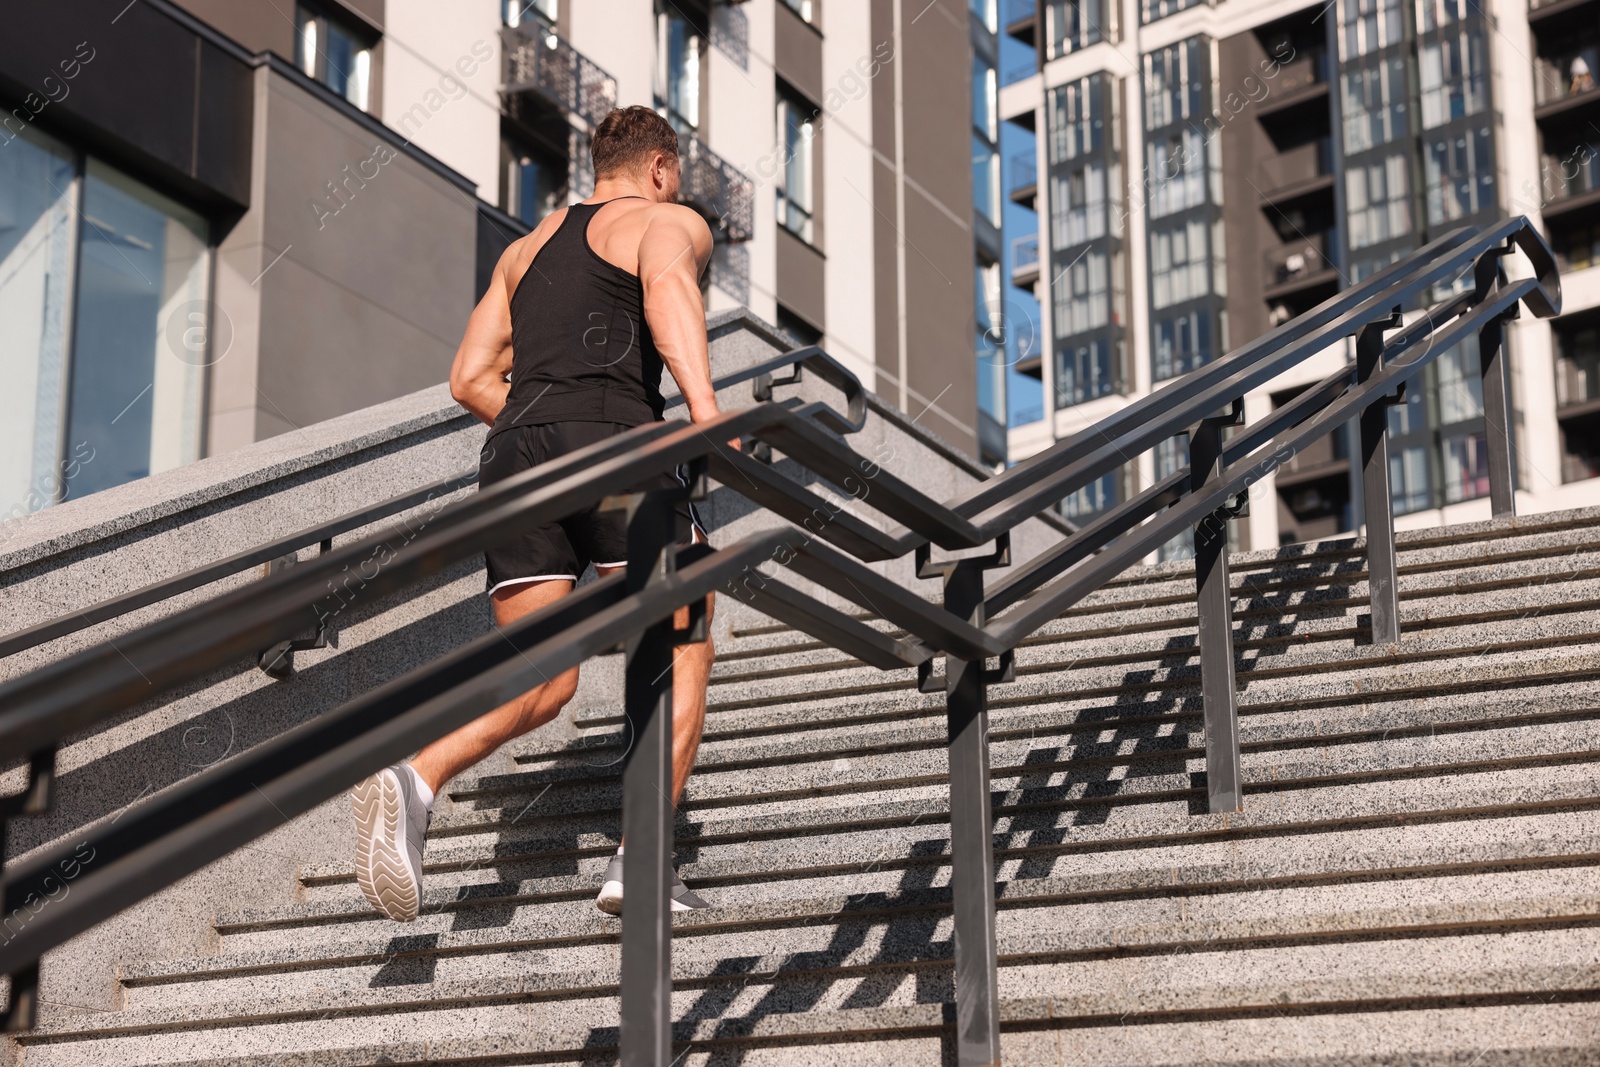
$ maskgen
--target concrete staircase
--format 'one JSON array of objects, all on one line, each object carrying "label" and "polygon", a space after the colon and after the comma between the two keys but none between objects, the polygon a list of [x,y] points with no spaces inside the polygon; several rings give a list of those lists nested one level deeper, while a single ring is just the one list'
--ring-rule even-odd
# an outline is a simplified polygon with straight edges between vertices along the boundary
[{"label": "concrete staircase", "polygon": [[[1404,641],[1396,648],[1364,643],[1365,571],[1359,544],[1348,539],[1234,557],[1242,739],[1248,791],[1243,814],[1205,815],[1192,571],[1182,563],[1135,569],[1018,649],[1018,681],[991,690],[1005,1064],[1587,1064],[1600,1062],[1600,520],[1599,509],[1399,534]],[[348,863],[301,867],[298,904],[216,914],[213,953],[122,968],[120,1010],[52,1019],[20,1043],[22,1067],[93,1064],[280,1065],[608,1063],[615,1060],[620,925],[591,904],[619,828],[620,712],[581,711],[582,742],[553,752],[528,738],[514,772],[456,781],[431,830],[424,915],[409,927],[378,920],[361,898]],[[917,694],[910,673],[881,674],[780,625],[738,628],[719,650],[705,745],[677,831],[684,879],[716,907],[676,918],[674,1003],[685,1064],[945,1063],[952,1003],[942,697]]]}]

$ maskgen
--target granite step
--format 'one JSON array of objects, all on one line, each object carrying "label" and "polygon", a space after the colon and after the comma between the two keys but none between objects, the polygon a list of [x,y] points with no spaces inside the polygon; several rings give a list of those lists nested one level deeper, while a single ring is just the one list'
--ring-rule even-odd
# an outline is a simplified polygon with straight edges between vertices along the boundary
[{"label": "granite step", "polygon": [[[1220,837],[1203,831],[1156,840],[1098,838],[1098,850],[1072,839],[1070,823],[1002,817],[995,839],[998,878],[1020,893],[1035,879],[1067,879],[1050,892],[1064,897],[1161,896],[1203,887],[1349,881],[1474,869],[1570,866],[1600,862],[1600,789],[1587,809],[1475,812],[1420,828],[1414,823],[1313,828],[1279,824],[1270,836],[1240,831]],[[716,908],[768,904],[808,897],[858,896],[947,886],[950,873],[948,843],[939,824],[925,821],[897,843],[848,831],[814,843],[812,860],[800,849],[763,848],[749,839],[684,845],[682,873]],[[473,884],[441,884],[430,876],[420,917],[404,930],[417,933],[483,927],[522,920],[550,902],[593,900],[612,850],[602,841],[597,850],[571,857],[563,870],[545,864],[544,876]],[[317,938],[397,931],[354,894],[264,910],[220,913],[214,922],[224,952],[266,949],[278,944],[291,929]]]},{"label": "granite step", "polygon": [[[1229,950],[1265,949],[1389,938],[1436,940],[1435,951],[1455,956],[1454,935],[1569,930],[1600,943],[1600,868],[1593,866],[1436,875],[1425,880],[1348,882],[1211,892],[1196,889],[1174,897],[1060,902],[1051,879],[1008,883],[997,921],[997,944],[1003,966]],[[586,906],[551,904],[522,922],[499,927],[318,941],[297,938],[269,951],[235,952],[131,966],[122,975],[125,1009],[195,1008],[249,998],[307,993],[342,996],[383,986],[476,980],[577,971],[616,980],[620,923]],[[674,978],[694,982],[759,975],[774,979],[914,969],[950,959],[949,892],[934,889],[880,896],[873,895],[721,908],[674,916]]]},{"label": "granite step", "polygon": [[[1532,929],[1448,939],[1411,935],[1352,944],[1204,945],[1192,951],[1088,956],[1067,961],[1020,963],[1008,958],[1001,968],[1001,994],[1011,1005],[1003,1017],[1014,1024],[1044,1020],[1075,1028],[1113,1021],[1135,1026],[1167,1018],[1237,1017],[1253,1008],[1274,1004],[1279,1012],[1362,1010],[1389,1001],[1408,1004],[1487,1003],[1538,993],[1545,1004],[1581,1000],[1600,988],[1600,930],[1582,927],[1562,932]],[[252,1048],[276,1054],[360,1043],[465,1039],[456,1031],[461,1007],[473,1006],[500,1031],[514,1014],[521,1028],[598,1032],[616,1026],[615,969],[590,972],[548,972],[299,994],[210,1004],[129,1009],[112,1020],[72,1020],[53,1024],[27,1040],[29,1065],[83,1062],[64,1058],[113,1040],[122,1063],[169,1063],[174,1046],[183,1048],[183,1061],[211,1050],[170,1038],[208,1032],[226,1040],[219,1047],[234,1055]],[[687,967],[676,973],[672,1008],[680,1037],[706,1031],[727,1037],[747,1027],[786,1023],[793,1037],[830,1032],[830,1021],[812,1030],[812,1019],[843,1011],[917,1011],[931,995],[950,996],[949,980],[914,964],[897,972],[839,973],[754,972],[710,974]]]},{"label": "granite step", "polygon": [[[1374,739],[1387,740],[1523,724],[1581,722],[1594,717],[1600,700],[1595,681],[1586,679],[1523,687],[1514,693],[1453,694],[1386,701],[1309,712],[1275,705],[1242,709],[1239,731],[1242,752],[1290,752]],[[1118,756],[1147,761],[1156,755],[1198,752],[1204,745],[1199,701],[1189,700],[1167,709],[1037,705],[1011,708],[992,717],[993,765],[1029,766],[1046,757],[1052,764],[1074,756],[1103,763]],[[435,816],[430,839],[435,847],[456,847],[484,835],[546,835],[582,829],[613,831],[620,816],[618,787],[614,778],[603,788],[597,776],[588,790],[566,795],[576,810],[547,793],[504,803],[465,805]],[[922,753],[916,759],[938,775],[945,736],[942,708],[920,719],[824,744],[814,734],[795,739],[778,762],[797,770],[810,750],[809,768],[814,780],[825,771],[830,785],[854,769],[854,762],[887,754]],[[729,783],[692,780],[683,811],[692,818],[716,788]],[[747,741],[731,754],[753,761],[763,756],[771,738]],[[766,811],[783,800],[766,803],[754,788],[742,794],[747,812]],[[874,780],[855,779],[861,788],[881,792],[895,783],[892,777]],[[866,754],[859,751],[862,736],[871,736],[872,747]],[[856,740],[857,752],[844,751],[845,740]],[[787,803],[797,807],[809,801],[802,797]]]}]

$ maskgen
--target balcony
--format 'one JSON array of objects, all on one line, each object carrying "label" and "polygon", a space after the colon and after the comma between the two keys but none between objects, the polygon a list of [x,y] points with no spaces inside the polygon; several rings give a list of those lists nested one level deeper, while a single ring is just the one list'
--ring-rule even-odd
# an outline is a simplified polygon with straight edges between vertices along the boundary
[{"label": "balcony", "polygon": [[1006,34],[1030,47],[1035,47],[1037,28],[1037,0],[1003,0],[1002,9],[1002,26]]},{"label": "balcony", "polygon": [[1560,414],[1564,415],[1576,409],[1588,411],[1600,406],[1600,350],[1591,350],[1579,353],[1576,357],[1562,356],[1556,360],[1557,409]]},{"label": "balcony", "polygon": [[1279,208],[1293,201],[1333,190],[1332,142],[1330,138],[1322,137],[1261,160],[1256,185],[1267,202]]},{"label": "balcony", "polygon": [[1600,100],[1600,46],[1591,45],[1552,55],[1537,55],[1534,65],[1534,81],[1536,104],[1535,117],[1548,126],[1550,120],[1571,118],[1582,123],[1575,111],[1586,103]]},{"label": "balcony", "polygon": [[504,76],[504,92],[511,94],[534,92],[569,114],[579,116],[591,127],[596,126],[617,103],[617,89],[615,79],[560,37],[533,21],[517,27],[502,28]]},{"label": "balcony", "polygon": [[1329,256],[1329,233],[1321,232],[1288,242],[1277,248],[1270,249],[1263,255],[1263,278],[1264,296],[1270,300],[1305,287],[1337,280],[1337,273]]},{"label": "balcony", "polygon": [[1037,195],[1037,177],[1035,152],[1030,149],[1013,154],[1008,161],[1008,177],[1009,197],[1013,202],[1030,209],[1034,208]]},{"label": "balcony", "polygon": [[1547,223],[1555,216],[1561,216],[1577,210],[1590,208],[1600,201],[1600,143],[1581,143],[1555,151],[1547,151],[1541,166],[1543,191],[1546,201],[1544,211]]},{"label": "balcony", "polygon": [[1011,279],[1014,286],[1031,292],[1040,276],[1039,233],[1034,233],[1016,238],[1012,241],[1011,252]]},{"label": "balcony", "polygon": [[1303,107],[1314,103],[1324,111],[1328,90],[1330,65],[1325,47],[1301,49],[1292,60],[1280,66],[1277,75],[1269,81],[1269,94],[1256,106],[1257,114],[1263,121],[1280,121],[1296,117]]},{"label": "balcony", "polygon": [[685,134],[680,137],[680,201],[693,207],[708,219],[717,240],[731,242],[749,241],[754,235],[754,183],[693,135]]}]

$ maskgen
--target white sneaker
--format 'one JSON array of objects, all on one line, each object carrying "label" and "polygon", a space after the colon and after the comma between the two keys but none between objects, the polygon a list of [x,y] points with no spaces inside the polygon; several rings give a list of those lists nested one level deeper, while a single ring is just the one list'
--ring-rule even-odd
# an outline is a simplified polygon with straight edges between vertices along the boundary
[{"label": "white sneaker", "polygon": [[422,858],[426,834],[432,815],[415,788],[412,772],[401,763],[375,773],[357,785],[351,795],[358,836],[355,866],[358,884],[367,900],[380,912],[393,921],[413,922],[419,913],[422,881]]},{"label": "white sneaker", "polygon": [[[596,904],[601,911],[614,915],[622,915],[623,887],[623,854],[616,854],[611,858]],[[678,876],[674,855],[669,903],[672,911],[696,910],[711,907],[709,903],[687,888]]]}]

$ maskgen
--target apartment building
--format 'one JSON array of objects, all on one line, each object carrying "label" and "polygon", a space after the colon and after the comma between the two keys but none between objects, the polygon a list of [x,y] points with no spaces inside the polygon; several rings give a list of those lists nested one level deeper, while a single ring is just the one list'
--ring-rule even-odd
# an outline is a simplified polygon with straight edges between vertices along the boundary
[{"label": "apartment building", "polygon": [[551,211],[592,192],[587,137],[611,106],[640,103],[656,107],[681,133],[683,200],[708,218],[717,241],[704,292],[710,311],[743,304],[804,342],[821,341],[877,391],[958,447],[998,463],[1006,453],[1002,388],[992,389],[993,345],[979,306],[1000,289],[997,17],[993,7],[877,0],[85,0],[70,5],[28,0],[9,6],[0,49],[0,501],[6,518],[259,440],[444,380],[459,335],[501,249]]},{"label": "apartment building", "polygon": [[[1014,150],[1008,166],[1008,198],[1025,211],[1014,228],[1009,267],[1014,290],[1037,305],[1037,328],[1014,324],[1022,345],[1037,332],[1033,351],[1012,350],[1016,370],[1038,381],[1044,401],[1032,420],[1013,419],[1008,431],[1010,460],[1021,459],[1290,318],[1457,226],[1523,213],[1539,222],[1561,258],[1567,303],[1556,321],[1520,320],[1509,329],[1518,509],[1533,512],[1600,503],[1600,229],[1600,174],[1595,168],[1600,0],[1335,0],[1303,4],[1290,0],[1009,0],[1002,14],[1009,53],[1000,109]],[[1390,412],[1390,479],[1398,525],[1406,529],[1489,517],[1479,355],[1471,341],[1441,355]],[[1237,547],[1271,547],[1359,528],[1362,519],[1351,456],[1353,427],[1296,456],[1253,491],[1248,513],[1232,524]],[[1090,516],[1187,462],[1185,439],[1179,436],[1149,459],[1107,476],[1062,504],[1071,518]],[[1257,420],[1353,356],[1342,346],[1244,397],[1247,419]],[[1428,295],[1434,302],[1471,283],[1465,277]],[[1191,551],[1182,537],[1161,550],[1165,559]]]}]

